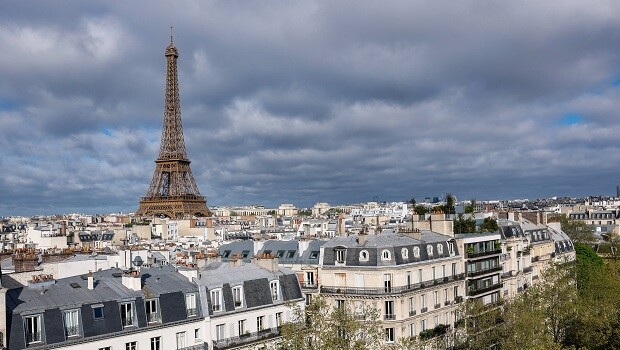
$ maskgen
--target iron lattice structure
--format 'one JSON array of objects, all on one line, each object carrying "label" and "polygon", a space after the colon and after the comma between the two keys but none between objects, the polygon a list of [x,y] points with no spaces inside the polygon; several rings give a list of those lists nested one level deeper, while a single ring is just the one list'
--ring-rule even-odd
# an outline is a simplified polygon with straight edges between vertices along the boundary
[{"label": "iron lattice structure", "polygon": [[210,212],[207,206],[205,197],[201,195],[194,179],[186,152],[181,117],[177,65],[178,51],[171,40],[170,45],[164,50],[167,63],[165,96],[163,122],[160,150],[152,180],[146,195],[140,199],[140,207],[135,215],[142,216],[163,215],[176,219],[180,219],[195,216],[210,216]]}]

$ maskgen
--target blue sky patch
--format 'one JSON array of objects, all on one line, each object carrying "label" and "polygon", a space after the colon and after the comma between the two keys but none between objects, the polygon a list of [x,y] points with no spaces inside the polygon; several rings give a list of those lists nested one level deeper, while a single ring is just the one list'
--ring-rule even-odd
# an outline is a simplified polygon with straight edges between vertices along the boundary
[{"label": "blue sky patch", "polygon": [[620,87],[620,79],[615,80],[614,83],[613,81],[611,85],[615,87]]},{"label": "blue sky patch", "polygon": [[564,116],[564,117],[559,120],[559,124],[563,126],[568,126],[575,125],[583,123],[584,119],[581,114],[575,113],[571,113]]},{"label": "blue sky patch", "polygon": [[102,129],[102,131],[105,135],[110,136],[112,136],[112,130],[106,127]]},{"label": "blue sky patch", "polygon": [[3,100],[0,100],[0,110],[4,110],[4,111],[8,110],[12,110],[16,108],[16,104],[12,102]]}]

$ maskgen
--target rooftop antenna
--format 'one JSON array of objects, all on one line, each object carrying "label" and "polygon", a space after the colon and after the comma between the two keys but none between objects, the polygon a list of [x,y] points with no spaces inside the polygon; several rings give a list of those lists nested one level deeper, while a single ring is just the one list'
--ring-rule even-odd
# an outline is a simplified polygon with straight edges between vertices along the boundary
[{"label": "rooftop antenna", "polygon": [[173,27],[171,24],[170,29],[170,42],[172,45],[173,41]]}]

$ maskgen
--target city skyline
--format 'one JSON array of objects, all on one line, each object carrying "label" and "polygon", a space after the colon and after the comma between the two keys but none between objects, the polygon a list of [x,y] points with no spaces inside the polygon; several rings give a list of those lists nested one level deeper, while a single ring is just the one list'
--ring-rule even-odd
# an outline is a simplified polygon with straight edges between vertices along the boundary
[{"label": "city skyline", "polygon": [[14,1],[0,3],[0,145],[1,149],[0,216],[71,212],[126,212],[136,210],[155,167],[162,125],[165,62],[163,56],[172,24],[179,55],[178,65],[182,115],[188,154],[199,190],[213,206],[261,203],[269,207],[288,202],[305,208],[319,201],[340,204],[379,200],[394,201],[453,193],[460,199],[538,198],[556,196],[613,195],[620,180],[620,153],[618,148],[620,93],[620,4],[613,2],[504,3],[501,7],[477,2],[440,5],[432,2],[395,2],[387,5],[371,2],[324,2],[248,3],[225,2],[39,3],[35,6]]}]

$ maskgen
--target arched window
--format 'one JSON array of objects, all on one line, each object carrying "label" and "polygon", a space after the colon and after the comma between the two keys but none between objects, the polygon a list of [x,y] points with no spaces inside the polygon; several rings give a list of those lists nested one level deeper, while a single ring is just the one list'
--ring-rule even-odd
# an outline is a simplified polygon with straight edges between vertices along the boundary
[{"label": "arched window", "polygon": [[432,256],[433,254],[433,246],[429,244],[428,246],[427,244],[427,252],[428,256]]},{"label": "arched window", "polygon": [[413,254],[414,258],[420,258],[420,248],[416,246],[417,247],[413,247]]},{"label": "arched window", "polygon": [[401,254],[403,259],[408,259],[408,249],[404,247],[401,250]]},{"label": "arched window", "polygon": [[362,250],[359,254],[359,260],[362,261],[367,262],[369,259],[369,255],[367,250]]},{"label": "arched window", "polygon": [[391,255],[389,250],[385,249],[382,252],[382,260],[389,260],[391,259]]},{"label": "arched window", "polygon": [[443,254],[443,246],[440,242],[440,244],[437,244],[437,250],[438,254]]}]

